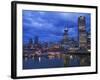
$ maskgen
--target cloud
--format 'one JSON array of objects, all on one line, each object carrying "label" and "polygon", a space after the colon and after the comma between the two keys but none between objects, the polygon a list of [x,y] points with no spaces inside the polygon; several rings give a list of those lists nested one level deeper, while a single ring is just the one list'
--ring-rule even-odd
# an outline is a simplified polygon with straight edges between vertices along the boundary
[{"label": "cloud", "polygon": [[[48,21],[48,18],[44,18],[42,17],[43,16],[43,14],[46,14],[44,12],[35,12],[32,14],[23,15],[23,17],[24,19],[23,19],[23,24],[24,24],[24,26],[29,26],[29,27],[38,28],[38,29],[43,29],[44,27],[45,29],[52,29],[53,28],[54,29],[55,28],[54,26],[53,23],[50,22],[50,21]],[[36,16],[33,17],[30,17],[34,15],[36,15]],[[25,13],[31,13],[29,11]],[[38,13],[38,15],[35,14]],[[39,15],[42,14],[42,16]],[[27,16],[27,15],[30,15],[30,16]],[[24,16],[26,17],[24,18]],[[27,16],[27,17],[26,16]]]},{"label": "cloud", "polygon": [[58,12],[60,13],[56,12],[36,11],[27,10],[23,10],[23,36],[25,40],[28,40],[31,36],[32,38],[36,35],[38,35],[42,41],[45,40],[49,40],[47,41],[53,40],[57,40],[61,39],[62,36],[65,28],[69,28],[68,29],[69,36],[73,37],[77,36],[78,32],[77,34],[78,30],[77,32],[78,23],[77,20],[78,22],[78,18],[81,14],[82,15],[86,16],[87,19],[85,20],[88,20],[87,25],[86,23],[87,28],[90,24],[90,15],[88,14],[76,13],[72,13]]}]

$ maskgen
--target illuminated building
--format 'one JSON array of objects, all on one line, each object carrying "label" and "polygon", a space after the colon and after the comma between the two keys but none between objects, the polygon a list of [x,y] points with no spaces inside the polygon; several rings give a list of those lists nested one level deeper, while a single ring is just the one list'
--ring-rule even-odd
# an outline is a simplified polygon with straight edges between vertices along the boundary
[{"label": "illuminated building", "polygon": [[33,47],[33,42],[32,37],[29,41],[28,46],[29,49],[32,49]]},{"label": "illuminated building", "polygon": [[79,50],[78,46],[78,42],[73,39],[71,39],[70,41],[69,39],[70,46],[68,50],[68,52],[73,52],[73,53],[77,52],[78,48]]},{"label": "illuminated building", "polygon": [[87,50],[87,39],[86,26],[86,20],[84,16],[80,16],[78,19],[78,24],[79,36],[79,48],[82,49]]},{"label": "illuminated building", "polygon": [[63,39],[61,42],[62,45],[61,46],[65,49],[63,50],[68,50],[69,46],[69,42],[68,35],[68,29],[67,28],[64,30]]},{"label": "illuminated building", "polygon": [[90,33],[87,33],[87,46],[89,52],[91,48],[91,38]]},{"label": "illuminated building", "polygon": [[63,39],[63,43],[66,44],[68,43],[68,29],[66,29],[64,30]]},{"label": "illuminated building", "polygon": [[35,36],[34,39],[34,44],[38,44],[39,40],[38,36]]},{"label": "illuminated building", "polygon": [[34,41],[34,48],[37,49],[41,49],[41,43],[40,45],[38,36],[35,36]]}]

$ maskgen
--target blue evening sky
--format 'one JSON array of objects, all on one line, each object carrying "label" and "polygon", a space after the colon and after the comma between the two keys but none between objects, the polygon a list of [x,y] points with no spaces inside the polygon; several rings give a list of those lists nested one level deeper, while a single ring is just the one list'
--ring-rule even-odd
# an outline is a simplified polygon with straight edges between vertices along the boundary
[{"label": "blue evening sky", "polygon": [[89,33],[90,32],[90,28],[91,24],[90,26],[91,15],[88,13],[80,13],[64,12],[60,12],[44,11],[37,11],[27,10],[23,10],[23,15],[22,13],[23,19],[23,39],[24,43],[27,43],[31,37],[34,41],[34,37],[37,36],[39,37],[39,41],[44,42],[51,42],[60,41],[63,37],[64,28],[65,30],[67,27],[68,31],[68,36],[71,38],[73,38],[77,40],[78,32],[78,17],[81,16],[85,16],[86,18],[86,29]]}]

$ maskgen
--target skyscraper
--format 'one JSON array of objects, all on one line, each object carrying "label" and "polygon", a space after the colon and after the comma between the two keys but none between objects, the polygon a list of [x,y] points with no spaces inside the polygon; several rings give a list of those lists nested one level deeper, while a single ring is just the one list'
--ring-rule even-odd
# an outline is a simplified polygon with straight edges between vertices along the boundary
[{"label": "skyscraper", "polygon": [[35,36],[34,39],[34,44],[38,44],[39,43],[39,39],[38,36]]},{"label": "skyscraper", "polygon": [[36,36],[34,38],[34,48],[36,49],[40,49],[42,47],[40,41],[39,43],[39,38],[40,37]]},{"label": "skyscraper", "polygon": [[79,31],[78,29],[79,33],[79,48],[82,49],[87,49],[87,38],[86,25],[86,21],[85,16],[79,16],[78,21],[78,27]]},{"label": "skyscraper", "polygon": [[62,42],[62,46],[66,51],[69,47],[69,43],[68,34],[68,29],[66,29],[68,28],[64,29],[63,38]]},{"label": "skyscraper", "polygon": [[87,47],[89,51],[91,48],[91,36],[89,32],[87,34]]},{"label": "skyscraper", "polygon": [[63,38],[63,42],[65,45],[68,41],[68,29],[65,29],[64,31]]},{"label": "skyscraper", "polygon": [[31,37],[29,40],[28,48],[31,49],[33,48],[33,41]]}]

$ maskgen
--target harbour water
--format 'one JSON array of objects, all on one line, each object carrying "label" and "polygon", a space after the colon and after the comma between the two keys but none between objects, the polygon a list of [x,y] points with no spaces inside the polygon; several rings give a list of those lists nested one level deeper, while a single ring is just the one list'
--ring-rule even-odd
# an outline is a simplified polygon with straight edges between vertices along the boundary
[{"label": "harbour water", "polygon": [[86,66],[90,66],[91,65],[90,60],[90,55],[85,55],[87,54],[83,55],[84,54],[80,55],[76,55],[70,54],[72,55],[66,54],[67,55],[64,54],[62,55],[60,55],[60,57],[47,55],[39,56],[37,56],[30,58],[23,59],[23,69],[32,69],[47,68],[51,68],[66,67],[75,67]]}]

